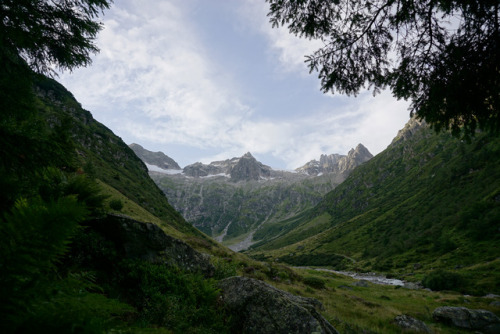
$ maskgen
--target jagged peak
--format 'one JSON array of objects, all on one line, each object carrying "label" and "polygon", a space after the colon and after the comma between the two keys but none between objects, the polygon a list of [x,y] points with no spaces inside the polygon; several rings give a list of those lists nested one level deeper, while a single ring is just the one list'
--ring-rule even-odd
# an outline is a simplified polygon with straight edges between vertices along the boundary
[{"label": "jagged peak", "polygon": [[255,159],[251,153],[249,152],[245,153],[242,157],[243,158],[250,158]]}]

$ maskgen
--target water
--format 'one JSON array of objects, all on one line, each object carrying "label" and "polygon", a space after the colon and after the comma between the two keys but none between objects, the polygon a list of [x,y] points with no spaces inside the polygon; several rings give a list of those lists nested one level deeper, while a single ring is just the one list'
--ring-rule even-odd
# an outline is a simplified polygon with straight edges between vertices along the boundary
[{"label": "water", "polygon": [[388,278],[384,276],[373,273],[359,273],[343,271],[338,271],[327,269],[319,268],[315,268],[315,270],[322,271],[332,272],[334,273],[352,277],[353,278],[359,280],[365,280],[375,284],[385,285],[400,286],[405,286],[405,282],[401,280],[397,279]]}]

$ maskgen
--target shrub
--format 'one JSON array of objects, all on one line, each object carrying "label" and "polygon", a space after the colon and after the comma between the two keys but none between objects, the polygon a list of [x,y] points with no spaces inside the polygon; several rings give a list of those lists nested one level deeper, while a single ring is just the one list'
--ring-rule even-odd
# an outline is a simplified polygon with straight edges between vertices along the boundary
[{"label": "shrub", "polygon": [[139,320],[146,324],[166,327],[176,333],[186,332],[191,333],[225,333],[229,332],[227,319],[222,308],[218,303],[218,291],[213,280],[204,279],[200,274],[187,273],[175,268],[167,267],[163,265],[131,260],[120,263],[121,269],[117,283],[129,302],[139,310]]},{"label": "shrub", "polygon": [[219,280],[233,276],[236,276],[237,274],[236,266],[232,263],[226,260],[227,259],[222,259],[217,257],[213,257],[211,261],[215,269],[214,279]]},{"label": "shrub", "polygon": [[437,270],[428,274],[422,281],[423,286],[430,289],[435,291],[444,290],[456,290],[461,287],[463,282],[463,278],[457,273],[450,272],[442,270]]},{"label": "shrub", "polygon": [[119,199],[112,199],[109,203],[109,207],[114,210],[119,211],[123,208],[123,204],[121,200]]},{"label": "shrub", "polygon": [[323,279],[316,277],[312,276],[308,276],[303,279],[304,284],[316,289],[325,289],[325,282]]}]

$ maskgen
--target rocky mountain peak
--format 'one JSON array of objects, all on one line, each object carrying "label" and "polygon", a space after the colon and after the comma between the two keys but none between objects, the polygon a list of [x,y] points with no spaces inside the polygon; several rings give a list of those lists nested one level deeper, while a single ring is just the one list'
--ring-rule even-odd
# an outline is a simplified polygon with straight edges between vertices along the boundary
[{"label": "rocky mountain peak", "polygon": [[359,165],[367,161],[373,157],[366,147],[358,143],[357,147],[350,150],[347,155],[333,154],[328,155],[322,154],[319,160],[311,160],[303,166],[296,169],[296,171],[310,175],[318,175],[326,173],[344,173],[349,172]]},{"label": "rocky mountain peak", "polygon": [[240,158],[234,167],[230,170],[231,180],[236,182],[239,181],[243,181],[258,180],[262,178],[266,178],[270,177],[271,172],[271,168],[259,162],[248,152]]},{"label": "rocky mountain peak", "polygon": [[250,159],[254,159],[255,161],[255,159],[250,152],[248,152],[244,154],[241,158]]}]

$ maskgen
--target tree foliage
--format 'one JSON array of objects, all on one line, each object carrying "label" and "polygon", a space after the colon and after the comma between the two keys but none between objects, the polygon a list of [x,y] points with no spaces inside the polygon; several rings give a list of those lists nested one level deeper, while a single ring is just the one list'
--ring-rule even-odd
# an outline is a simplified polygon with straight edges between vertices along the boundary
[{"label": "tree foliage", "polygon": [[4,55],[10,58],[15,62],[19,56],[23,58],[31,68],[40,73],[49,74],[54,74],[53,65],[65,70],[90,64],[90,54],[99,51],[94,42],[95,38],[102,26],[96,19],[99,13],[110,6],[111,0],[3,0],[0,5],[0,45]]},{"label": "tree foliage", "polygon": [[427,121],[437,130],[450,129],[457,135],[463,127],[465,135],[473,134],[477,128],[496,132],[500,131],[500,3],[496,0],[469,1],[465,0],[375,0],[361,1],[339,0],[267,0],[270,4],[269,18],[274,27],[287,25],[290,32],[298,36],[322,40],[325,45],[306,58],[310,71],[318,71],[323,91],[356,95],[363,88],[373,89],[374,93],[389,87],[397,99],[411,99],[410,112]]}]

